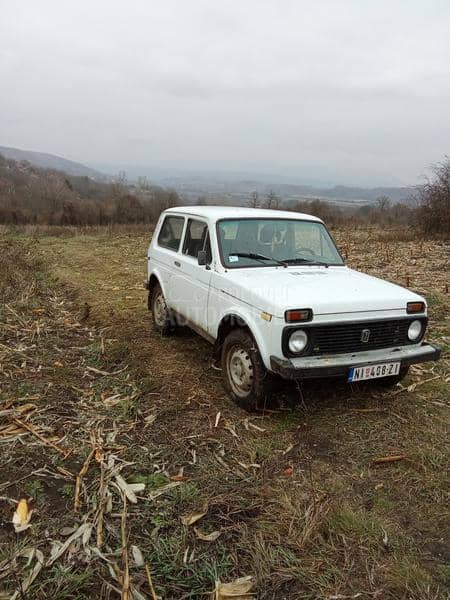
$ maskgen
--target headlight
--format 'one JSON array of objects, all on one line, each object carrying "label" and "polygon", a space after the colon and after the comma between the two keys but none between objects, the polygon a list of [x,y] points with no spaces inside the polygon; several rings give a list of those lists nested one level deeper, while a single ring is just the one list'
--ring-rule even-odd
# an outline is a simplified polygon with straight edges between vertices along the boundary
[{"label": "headlight", "polygon": [[414,341],[420,338],[422,331],[422,325],[421,321],[417,320],[413,320],[409,326],[408,331],[408,337],[410,341]]},{"label": "headlight", "polygon": [[304,330],[295,330],[291,335],[288,342],[289,350],[293,353],[299,353],[303,351],[307,344],[308,340],[308,336]]}]

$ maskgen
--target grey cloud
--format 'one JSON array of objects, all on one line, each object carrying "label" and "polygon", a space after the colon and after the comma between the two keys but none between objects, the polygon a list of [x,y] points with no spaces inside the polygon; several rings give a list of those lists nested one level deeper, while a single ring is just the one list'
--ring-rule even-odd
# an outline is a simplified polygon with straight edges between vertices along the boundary
[{"label": "grey cloud", "polygon": [[448,153],[450,126],[450,39],[448,32],[450,5],[443,0],[368,1],[246,0],[215,3],[205,0],[132,1],[125,5],[117,0],[69,3],[46,0],[11,3],[0,0],[1,17],[0,24],[0,134],[2,144],[51,152],[86,162],[162,166],[178,168],[234,170],[264,169],[295,173],[306,169],[352,183],[415,182],[427,165]]}]

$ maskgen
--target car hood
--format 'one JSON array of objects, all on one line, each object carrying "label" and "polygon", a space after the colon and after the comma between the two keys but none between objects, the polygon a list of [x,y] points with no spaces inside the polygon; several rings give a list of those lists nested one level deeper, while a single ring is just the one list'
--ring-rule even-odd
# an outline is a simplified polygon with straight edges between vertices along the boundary
[{"label": "car hood", "polygon": [[246,269],[229,271],[225,291],[241,300],[273,315],[283,318],[285,310],[300,308],[311,308],[315,315],[396,310],[405,310],[407,302],[423,300],[420,296],[402,287],[351,269],[346,267],[319,267],[311,266],[299,267],[287,267]]}]

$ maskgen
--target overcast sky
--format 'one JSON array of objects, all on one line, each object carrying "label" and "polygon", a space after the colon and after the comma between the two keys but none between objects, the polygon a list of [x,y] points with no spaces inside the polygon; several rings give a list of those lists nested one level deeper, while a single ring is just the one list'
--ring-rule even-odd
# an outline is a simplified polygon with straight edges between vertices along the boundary
[{"label": "overcast sky", "polygon": [[18,2],[0,0],[0,144],[53,153],[90,164],[137,165],[204,170],[233,170],[293,174],[330,181],[363,184],[416,183],[428,166],[450,152],[450,0],[184,0],[22,0]]}]

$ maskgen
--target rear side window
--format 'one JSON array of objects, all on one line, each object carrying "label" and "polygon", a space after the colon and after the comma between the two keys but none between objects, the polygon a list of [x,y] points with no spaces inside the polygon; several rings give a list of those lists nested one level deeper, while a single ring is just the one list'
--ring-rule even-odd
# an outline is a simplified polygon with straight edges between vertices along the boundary
[{"label": "rear side window", "polygon": [[175,251],[178,251],[182,235],[184,223],[184,217],[166,216],[158,237],[158,245],[165,248]]},{"label": "rear side window", "polygon": [[210,253],[209,237],[207,224],[201,221],[189,219],[183,246],[183,253],[196,258],[197,258],[199,250],[205,250]]}]

